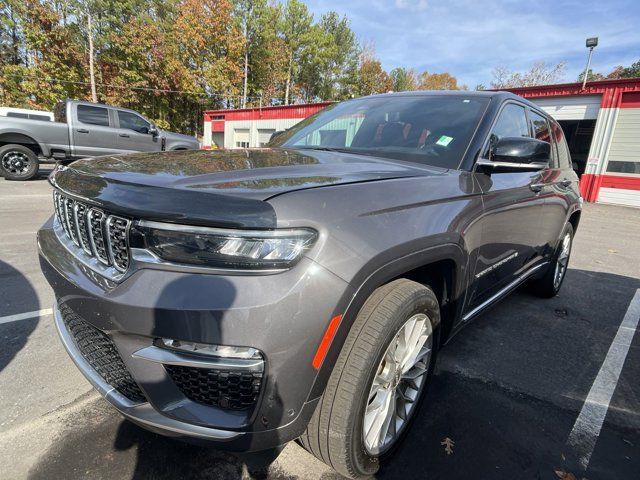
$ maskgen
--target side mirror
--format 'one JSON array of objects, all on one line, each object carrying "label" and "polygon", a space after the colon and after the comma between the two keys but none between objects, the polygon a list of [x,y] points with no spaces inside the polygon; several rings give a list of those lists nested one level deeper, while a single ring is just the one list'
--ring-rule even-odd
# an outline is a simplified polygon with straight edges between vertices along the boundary
[{"label": "side mirror", "polygon": [[286,130],[279,130],[281,131],[276,131],[272,133],[270,138],[269,141],[270,142],[277,138],[279,136],[286,132],[284,131]]},{"label": "side mirror", "polygon": [[148,134],[149,134],[155,137],[156,136],[158,136],[159,132],[156,126],[152,125],[151,125],[148,130]]},{"label": "side mirror", "polygon": [[490,149],[490,159],[479,159],[477,163],[483,170],[494,171],[510,172],[519,171],[537,171],[548,167],[551,156],[551,144],[547,142],[527,137],[504,137],[493,144]]}]

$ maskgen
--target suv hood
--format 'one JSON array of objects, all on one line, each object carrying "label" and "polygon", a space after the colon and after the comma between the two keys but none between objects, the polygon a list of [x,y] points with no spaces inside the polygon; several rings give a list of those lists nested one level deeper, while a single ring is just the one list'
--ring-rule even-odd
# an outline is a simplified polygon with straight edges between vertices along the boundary
[{"label": "suv hood", "polygon": [[276,149],[249,150],[185,151],[108,156],[77,161],[66,167],[59,167],[51,174],[51,183],[70,194],[114,212],[134,217],[197,224],[207,224],[251,228],[272,228],[276,226],[275,212],[265,199],[291,191],[333,185],[422,175],[441,174],[442,170],[402,164],[374,157],[324,151]]}]

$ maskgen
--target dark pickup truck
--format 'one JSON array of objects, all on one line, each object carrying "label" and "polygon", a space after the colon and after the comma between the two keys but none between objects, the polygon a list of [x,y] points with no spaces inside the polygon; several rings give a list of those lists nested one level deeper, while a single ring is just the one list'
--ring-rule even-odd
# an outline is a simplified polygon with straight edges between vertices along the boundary
[{"label": "dark pickup truck", "polygon": [[123,415],[142,426],[165,435],[207,441],[221,448],[247,452],[279,448],[295,438],[309,451],[344,475],[355,478],[373,474],[407,431],[430,380],[440,346],[480,313],[524,283],[543,298],[555,295],[562,285],[583,204],[561,127],[535,105],[513,94],[497,92],[417,92],[366,97],[334,105],[274,138],[266,150],[174,152],[112,156],[60,166],[50,175],[56,214],[37,234],[42,269],[55,292],[54,318],[63,344],[86,377]]},{"label": "dark pickup truck", "polygon": [[199,142],[193,137],[161,130],[135,111],[106,105],[75,101],[59,102],[54,110],[54,122],[39,120],[10,117],[0,117],[0,175],[10,180],[29,180],[38,174],[39,159],[65,161],[95,156],[146,151],[183,150],[199,148]]}]

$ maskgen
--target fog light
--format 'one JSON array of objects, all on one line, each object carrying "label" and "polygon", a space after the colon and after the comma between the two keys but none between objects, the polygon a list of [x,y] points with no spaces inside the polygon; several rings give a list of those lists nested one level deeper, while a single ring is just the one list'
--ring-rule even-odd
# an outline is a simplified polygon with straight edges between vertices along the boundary
[{"label": "fog light", "polygon": [[241,347],[206,344],[170,339],[162,338],[160,346],[188,353],[193,353],[217,357],[243,359],[262,359],[262,355],[257,349],[249,347]]}]

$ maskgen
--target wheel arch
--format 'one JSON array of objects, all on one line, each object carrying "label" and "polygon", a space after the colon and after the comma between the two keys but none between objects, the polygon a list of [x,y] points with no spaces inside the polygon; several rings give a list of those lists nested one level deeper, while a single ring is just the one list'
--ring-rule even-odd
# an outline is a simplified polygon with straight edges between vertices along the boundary
[{"label": "wheel arch", "polygon": [[441,304],[441,323],[442,331],[441,344],[443,344],[447,334],[451,331],[462,306],[467,255],[458,244],[450,243],[427,248],[396,259],[372,271],[357,289],[355,294],[343,300],[339,305],[345,305],[341,321],[325,358],[319,370],[310,393],[309,400],[319,397],[323,392],[336,362],[357,315],[367,299],[377,288],[399,278],[405,278],[431,286]]},{"label": "wheel arch", "polygon": [[43,146],[36,140],[32,137],[26,134],[18,132],[12,131],[6,132],[0,132],[0,147],[10,144],[16,144],[24,146],[28,148],[33,151],[37,155],[44,154]]}]

